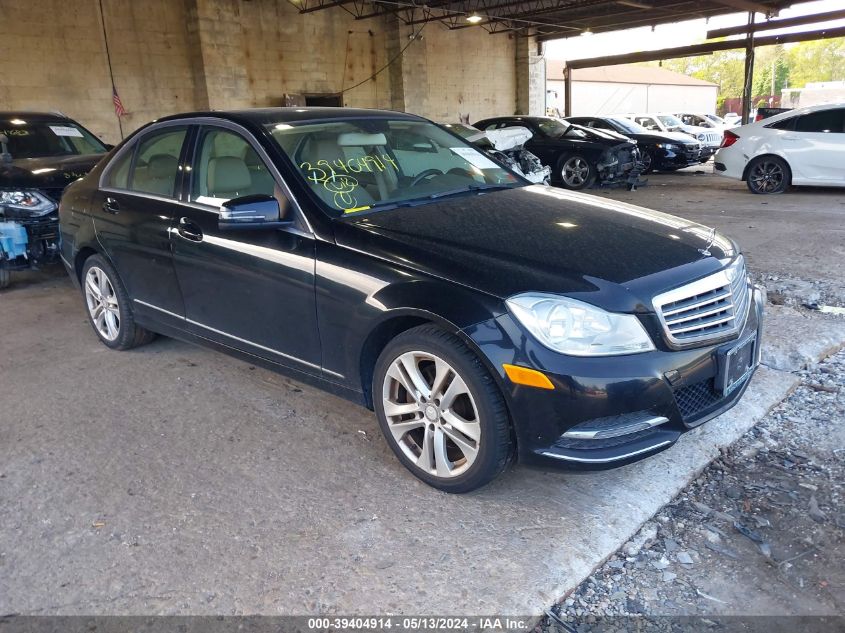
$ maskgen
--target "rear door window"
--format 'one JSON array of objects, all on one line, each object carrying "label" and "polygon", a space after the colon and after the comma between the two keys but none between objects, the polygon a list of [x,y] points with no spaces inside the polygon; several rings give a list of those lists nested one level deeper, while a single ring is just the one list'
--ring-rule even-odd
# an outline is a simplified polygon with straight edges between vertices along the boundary
[{"label": "rear door window", "polygon": [[827,133],[841,133],[845,132],[845,127],[843,119],[843,115],[845,109],[830,109],[815,112],[798,117],[794,128],[796,132]]},{"label": "rear door window", "polygon": [[140,141],[128,189],[138,192],[149,193],[169,197],[174,197],[177,180],[179,173],[179,159],[187,132],[187,128],[169,128],[151,133]]}]

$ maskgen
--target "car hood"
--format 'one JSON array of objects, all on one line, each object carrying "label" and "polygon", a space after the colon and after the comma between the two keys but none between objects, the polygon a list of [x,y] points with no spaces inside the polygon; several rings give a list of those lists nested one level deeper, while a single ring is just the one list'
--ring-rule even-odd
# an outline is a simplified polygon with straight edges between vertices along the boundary
[{"label": "car hood", "polygon": [[650,312],[652,296],[706,275],[725,266],[723,260],[737,255],[733,242],[716,233],[710,247],[711,229],[680,218],[588,194],[566,191],[543,186],[529,186],[511,190],[459,197],[414,207],[405,207],[338,219],[335,234],[337,244],[503,298],[522,292],[539,291],[565,294],[617,312]]},{"label": "car hood", "polygon": [[[569,124],[574,128],[586,134],[586,140],[610,146],[614,146],[626,143],[637,144],[632,139],[620,133],[608,130],[602,130],[587,127],[576,124]],[[578,137],[566,136],[564,135],[553,140],[570,141]]]},{"label": "car hood", "polygon": [[688,144],[697,140],[690,137],[690,135],[685,133],[679,132],[664,132],[659,134],[660,137],[671,140],[673,142],[678,142]]},{"label": "car hood", "polygon": [[10,163],[0,162],[0,188],[16,188],[39,189],[58,200],[62,190],[73,181],[87,174],[105,154],[15,159]]}]

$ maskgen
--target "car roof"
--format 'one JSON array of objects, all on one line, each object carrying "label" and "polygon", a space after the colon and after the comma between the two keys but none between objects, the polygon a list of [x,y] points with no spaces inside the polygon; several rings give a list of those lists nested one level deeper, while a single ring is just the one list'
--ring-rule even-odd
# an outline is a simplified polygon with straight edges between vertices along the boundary
[{"label": "car roof", "polygon": [[239,123],[245,122],[259,125],[277,123],[299,123],[350,119],[387,118],[425,121],[422,117],[397,111],[373,109],[334,107],[309,107],[286,107],[264,108],[218,111],[200,111],[181,113],[160,118],[155,122],[208,117],[217,118]]},{"label": "car roof", "polygon": [[37,112],[20,110],[18,111],[0,111],[0,120],[20,119],[30,121],[64,120],[71,120],[69,117],[59,112]]},{"label": "car roof", "polygon": [[770,124],[781,120],[795,116],[798,116],[828,109],[845,108],[845,102],[835,103],[821,104],[788,110],[774,115],[758,121],[752,122],[748,124],[761,123]]}]

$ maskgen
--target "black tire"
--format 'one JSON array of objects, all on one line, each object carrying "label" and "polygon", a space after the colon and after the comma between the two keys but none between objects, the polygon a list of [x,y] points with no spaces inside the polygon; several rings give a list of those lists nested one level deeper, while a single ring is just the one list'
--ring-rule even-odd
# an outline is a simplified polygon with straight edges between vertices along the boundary
[{"label": "black tire", "polygon": [[[96,254],[86,259],[83,265],[81,276],[81,283],[83,303],[90,324],[95,333],[104,345],[114,350],[128,350],[150,342],[155,338],[155,334],[139,326],[135,322],[131,307],[131,301],[117,273],[113,267],[103,256]],[[86,294],[86,281],[89,271],[95,267],[104,273],[114,291],[114,297],[117,302],[117,310],[119,314],[117,336],[111,340],[102,334],[95,323],[88,302]]]},{"label": "black tire", "polygon": [[[388,343],[377,360],[373,380],[373,403],[382,432],[388,444],[405,467],[418,478],[435,488],[451,493],[465,493],[486,485],[503,472],[513,457],[515,447],[507,408],[502,394],[492,377],[475,354],[457,337],[433,325],[424,325],[403,332]],[[389,369],[406,352],[420,352],[433,355],[446,362],[464,382],[475,405],[480,432],[475,460],[460,474],[442,478],[424,470],[412,460],[391,432],[385,411],[383,396]],[[433,424],[421,415],[419,433],[425,433]],[[440,404],[439,400],[431,399],[430,403]]]},{"label": "black tire", "polygon": [[577,153],[563,156],[558,163],[557,178],[560,185],[564,188],[572,190],[582,190],[590,187],[595,182],[597,173],[595,165],[585,156]]},{"label": "black tire", "polygon": [[653,155],[649,150],[644,150],[641,155],[641,161],[643,165],[643,168],[641,172],[644,175],[652,173],[654,170],[654,162]]},{"label": "black tire", "polygon": [[746,174],[746,183],[749,190],[755,194],[780,194],[785,192],[791,184],[791,171],[786,161],[776,156],[762,156],[754,159],[749,163]]}]

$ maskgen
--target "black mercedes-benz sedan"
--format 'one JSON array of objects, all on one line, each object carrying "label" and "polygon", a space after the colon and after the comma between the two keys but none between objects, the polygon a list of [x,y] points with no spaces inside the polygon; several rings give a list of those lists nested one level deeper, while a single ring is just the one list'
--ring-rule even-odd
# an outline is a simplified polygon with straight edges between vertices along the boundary
[{"label": "black mercedes-benz sedan", "polygon": [[386,440],[402,463],[425,483],[450,492],[467,492],[492,480],[513,458],[542,464],[600,466],[624,463],[669,447],[684,432],[735,405],[759,361],[762,295],[751,285],[738,247],[715,231],[680,218],[597,197],[528,183],[454,134],[420,117],[387,111],[322,108],[289,108],[184,114],[161,119],[137,131],[61,198],[61,256],[81,295],[95,333],[107,347],[123,350],[148,342],[157,333],[214,347],[311,383],[375,410]]},{"label": "black mercedes-benz sedan", "polygon": [[64,189],[72,181],[85,175],[107,152],[107,148],[97,137],[73,120],[59,113],[11,112],[0,112],[0,289],[10,282],[10,271],[30,268],[39,264],[58,261],[58,203]]},{"label": "black mercedes-benz sedan", "polygon": [[640,155],[636,141],[616,132],[589,128],[573,124],[557,118],[541,116],[511,116],[486,119],[476,122],[473,126],[485,131],[511,127],[523,127],[531,131],[532,137],[523,147],[539,158],[542,164],[551,168],[551,183],[570,190],[580,190],[588,188],[595,184],[604,185],[626,185],[631,189],[640,184]]},{"label": "black mercedes-benz sedan", "polygon": [[624,117],[602,116],[575,116],[564,119],[574,124],[595,129],[617,132],[637,141],[643,165],[643,173],[647,174],[654,170],[663,171],[673,171],[686,167],[700,165],[702,157],[702,145],[689,135],[679,132],[657,132],[649,130],[635,122]]}]

